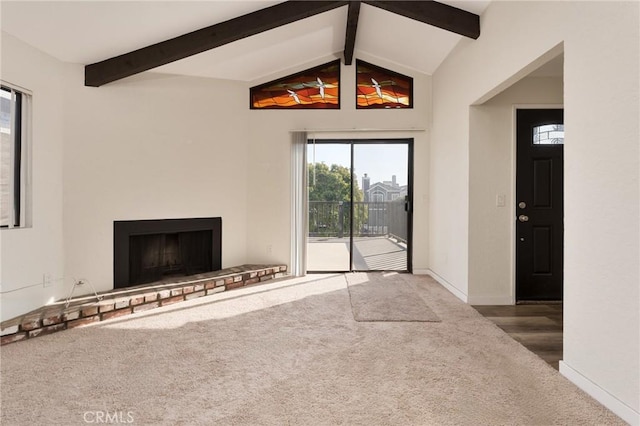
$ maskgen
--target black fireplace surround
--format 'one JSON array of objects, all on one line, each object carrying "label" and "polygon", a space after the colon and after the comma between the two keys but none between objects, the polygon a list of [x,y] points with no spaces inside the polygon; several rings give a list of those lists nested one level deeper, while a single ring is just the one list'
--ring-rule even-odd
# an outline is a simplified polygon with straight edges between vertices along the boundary
[{"label": "black fireplace surround", "polygon": [[190,275],[221,270],[221,217],[209,218],[114,221],[114,288],[123,288],[160,280],[167,275]]}]

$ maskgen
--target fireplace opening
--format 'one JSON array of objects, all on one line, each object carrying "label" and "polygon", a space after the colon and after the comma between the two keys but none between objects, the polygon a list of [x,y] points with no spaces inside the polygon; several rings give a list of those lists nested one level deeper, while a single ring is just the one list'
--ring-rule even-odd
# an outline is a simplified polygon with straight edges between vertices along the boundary
[{"label": "fireplace opening", "polygon": [[114,288],[121,288],[158,281],[171,276],[185,276],[209,272],[221,269],[221,218],[205,218],[201,219],[179,219],[128,221],[114,221]]},{"label": "fireplace opening", "polygon": [[[185,267],[183,266],[181,252],[181,234],[175,233],[164,235],[165,239],[164,248],[162,258],[163,269],[162,271],[163,275],[173,275],[185,273]],[[211,235],[207,231],[200,231],[208,234]],[[187,256],[187,263],[189,259]]]},{"label": "fireplace opening", "polygon": [[212,271],[211,252],[212,231],[200,231],[130,236],[129,247],[129,284],[133,285],[146,283],[160,280],[167,276],[176,276],[191,275]]}]

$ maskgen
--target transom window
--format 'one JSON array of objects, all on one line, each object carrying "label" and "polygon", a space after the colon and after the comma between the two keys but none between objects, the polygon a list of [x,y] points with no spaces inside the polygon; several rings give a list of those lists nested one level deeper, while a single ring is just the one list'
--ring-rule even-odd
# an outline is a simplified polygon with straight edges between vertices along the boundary
[{"label": "transom window", "polygon": [[545,125],[537,126],[533,128],[533,145],[556,145],[564,143],[564,124],[551,124]]},{"label": "transom window", "polygon": [[339,89],[340,79],[340,61],[336,60],[320,66],[254,87],[250,88],[251,109],[340,109]]},{"label": "transom window", "polygon": [[358,59],[356,62],[357,85],[356,96],[356,109],[397,108],[413,108],[413,78],[398,73],[366,62]]}]

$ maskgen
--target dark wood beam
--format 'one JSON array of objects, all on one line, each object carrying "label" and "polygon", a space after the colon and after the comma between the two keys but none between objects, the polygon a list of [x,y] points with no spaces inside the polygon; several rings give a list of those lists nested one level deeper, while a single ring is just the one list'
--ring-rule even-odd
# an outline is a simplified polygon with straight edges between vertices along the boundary
[{"label": "dark wood beam", "polygon": [[346,5],[349,1],[287,1],[282,3],[189,33],[115,57],[96,63],[85,66],[85,86],[96,87],[158,67],[250,36]]},{"label": "dark wood beam", "polygon": [[352,65],[358,23],[361,0],[354,0],[349,2],[346,31],[344,57],[345,65]]},{"label": "dark wood beam", "polygon": [[373,6],[425,23],[471,38],[476,39],[480,36],[480,20],[478,15],[444,4],[432,0],[422,1],[413,1],[397,0],[387,1],[363,0],[364,3]]}]

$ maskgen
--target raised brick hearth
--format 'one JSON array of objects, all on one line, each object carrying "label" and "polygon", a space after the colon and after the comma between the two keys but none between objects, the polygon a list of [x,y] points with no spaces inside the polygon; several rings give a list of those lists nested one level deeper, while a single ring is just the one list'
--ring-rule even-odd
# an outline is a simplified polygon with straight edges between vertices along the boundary
[{"label": "raised brick hearth", "polygon": [[67,308],[64,301],[60,301],[0,324],[1,341],[2,345],[51,333],[94,323],[205,296],[286,276],[287,267],[283,265],[244,265],[239,267],[230,268],[204,274],[176,278],[159,282],[101,293],[102,300],[96,300],[95,296],[84,296],[73,298]]}]

